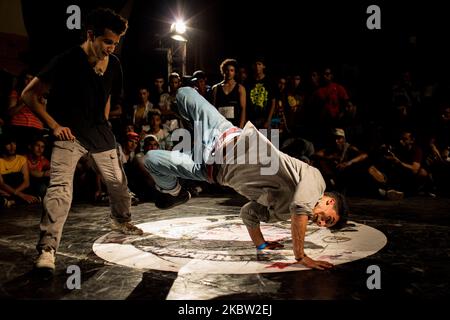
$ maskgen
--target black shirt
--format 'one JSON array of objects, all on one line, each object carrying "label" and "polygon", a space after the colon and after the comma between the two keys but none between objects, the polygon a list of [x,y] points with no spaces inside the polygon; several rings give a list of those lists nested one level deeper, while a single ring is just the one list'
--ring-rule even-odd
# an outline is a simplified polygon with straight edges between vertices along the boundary
[{"label": "black shirt", "polygon": [[41,81],[50,84],[50,90],[47,107],[48,113],[62,126],[69,127],[81,145],[91,152],[99,152],[115,149],[115,138],[104,115],[106,105],[109,95],[114,99],[121,95],[122,87],[122,74],[119,59],[115,56],[110,54],[107,68],[103,76],[96,74],[93,68],[89,63],[86,54],[81,47],[77,46],[54,58],[37,76]]},{"label": "black shirt", "polygon": [[[227,95],[223,89],[223,83],[220,83],[215,86],[216,87],[216,91],[215,106],[228,121],[232,122],[235,126],[239,126],[240,122],[241,112],[242,106],[241,108],[239,89],[239,85],[240,84],[236,83],[231,91]],[[225,114],[220,111],[225,109],[223,108],[232,108],[232,112],[228,112]]]},{"label": "black shirt", "polygon": [[253,80],[249,85],[247,90],[248,100],[247,108],[249,120],[254,122],[257,127],[262,125],[266,120],[269,114],[271,106],[272,100],[274,98],[273,91],[273,87],[271,83],[266,76],[262,80]]}]

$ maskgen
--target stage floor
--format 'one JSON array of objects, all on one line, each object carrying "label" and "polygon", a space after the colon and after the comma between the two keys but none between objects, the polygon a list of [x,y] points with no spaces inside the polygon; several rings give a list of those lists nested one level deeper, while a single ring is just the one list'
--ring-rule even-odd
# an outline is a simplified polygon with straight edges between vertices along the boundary
[{"label": "stage floor", "polygon": [[[375,299],[423,298],[430,299],[450,297],[450,266],[449,262],[450,226],[450,198],[413,197],[398,201],[358,198],[348,198],[351,210],[350,221],[376,229],[386,236],[387,242],[383,248],[375,253],[357,260],[336,265],[334,269],[325,271],[307,270],[283,272],[223,273],[219,270],[204,272],[201,266],[189,272],[163,267],[158,270],[144,268],[138,264],[132,267],[102,259],[94,253],[93,245],[100,238],[110,233],[106,218],[109,212],[108,206],[94,206],[90,204],[75,204],[66,223],[60,248],[57,254],[57,268],[52,278],[44,279],[32,271],[33,261],[36,256],[35,245],[38,238],[40,213],[39,206],[14,208],[0,212],[0,299],[81,299],[85,300],[122,299],[159,299],[191,299],[195,300],[218,299],[352,299],[360,300]],[[220,216],[231,219],[238,216],[240,207],[246,200],[233,194],[194,197],[186,204],[167,211],[160,211],[151,203],[143,203],[132,207],[133,222],[141,224],[179,218],[205,219],[212,222]],[[201,248],[202,244],[212,245],[208,242],[195,242],[191,239],[185,239],[190,247],[186,248],[180,238],[174,243],[166,240],[160,243],[162,256],[167,255],[168,245],[172,253],[182,255],[176,259],[188,259],[190,255],[212,248]],[[367,268],[373,265],[380,267],[380,289],[368,289],[367,282],[372,273]],[[213,250],[225,252],[236,243],[232,238],[233,229],[227,244],[227,239],[215,240]],[[80,271],[80,289],[70,289],[74,283],[70,266],[78,266]],[[151,242],[153,250],[158,238],[146,239],[146,247]],[[207,259],[207,263],[217,258],[204,255],[197,260]],[[124,237],[116,241],[123,243],[133,242],[130,238]]]}]

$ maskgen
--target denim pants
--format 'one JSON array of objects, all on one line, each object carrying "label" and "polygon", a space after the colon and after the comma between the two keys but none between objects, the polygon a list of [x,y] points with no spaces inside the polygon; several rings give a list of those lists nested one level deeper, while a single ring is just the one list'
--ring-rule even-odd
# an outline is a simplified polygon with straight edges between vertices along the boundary
[{"label": "denim pants", "polygon": [[[37,245],[37,250],[40,251],[47,248],[57,250],[60,242],[64,224],[68,216],[72,200],[73,192],[73,181],[75,169],[80,158],[89,152],[77,141],[56,141],[53,148],[51,160],[50,183],[46,195],[43,202],[44,209],[40,225],[40,239]],[[91,155],[100,173],[107,188],[109,195],[111,211],[111,218],[119,222],[127,222],[131,220],[130,208],[131,206],[131,200],[127,186],[127,180],[119,160],[116,148],[102,152],[89,154]]]},{"label": "denim pants", "polygon": [[[177,187],[178,178],[202,181],[208,181],[206,166],[205,162],[213,150],[215,144],[220,136],[227,130],[234,127],[232,123],[228,121],[203,97],[194,89],[188,87],[179,88],[176,97],[178,112],[181,117],[193,124],[194,130],[197,134],[190,138],[194,140],[194,150],[177,150],[177,145],[175,144],[174,151],[154,150],[147,153],[144,159],[145,168],[150,172],[157,186],[160,191],[170,191]],[[183,144],[190,145],[192,140],[187,142],[183,140]]]}]

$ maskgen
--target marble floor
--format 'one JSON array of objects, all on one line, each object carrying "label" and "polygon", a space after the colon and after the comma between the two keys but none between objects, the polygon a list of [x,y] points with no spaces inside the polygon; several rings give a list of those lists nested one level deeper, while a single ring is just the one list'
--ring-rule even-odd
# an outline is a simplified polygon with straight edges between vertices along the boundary
[{"label": "marble floor", "polygon": [[[228,300],[336,300],[361,300],[411,298],[442,299],[450,295],[450,278],[449,250],[450,238],[450,198],[415,197],[398,201],[358,198],[348,198],[351,210],[350,220],[370,226],[384,233],[388,240],[386,246],[376,253],[360,260],[338,265],[333,270],[321,271],[313,270],[273,273],[239,274],[204,274],[200,272],[179,274],[178,272],[132,268],[105,261],[93,253],[93,242],[110,231],[107,221],[108,207],[89,204],[74,204],[64,229],[63,238],[57,257],[57,268],[53,277],[47,278],[35,273],[32,269],[39,229],[40,207],[18,207],[0,212],[0,299],[30,300],[163,300],[172,297],[206,300],[224,299]],[[142,203],[133,207],[133,219],[136,224],[173,218],[224,215],[238,215],[240,207],[246,200],[234,194],[216,194],[195,197],[186,204],[166,211],[160,211],[151,203]],[[366,269],[371,265],[378,265],[381,271],[381,289],[369,290],[366,283],[369,276]],[[68,288],[69,266],[77,266],[81,272],[80,289]]]}]

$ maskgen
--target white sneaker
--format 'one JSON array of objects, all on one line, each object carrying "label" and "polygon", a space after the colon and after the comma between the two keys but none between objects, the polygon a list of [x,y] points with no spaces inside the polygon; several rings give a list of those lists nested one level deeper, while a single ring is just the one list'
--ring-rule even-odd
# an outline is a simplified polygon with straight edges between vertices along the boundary
[{"label": "white sneaker", "polygon": [[35,263],[35,268],[40,269],[48,269],[54,272],[55,268],[55,250],[51,249],[44,249],[41,253],[37,259]]}]

